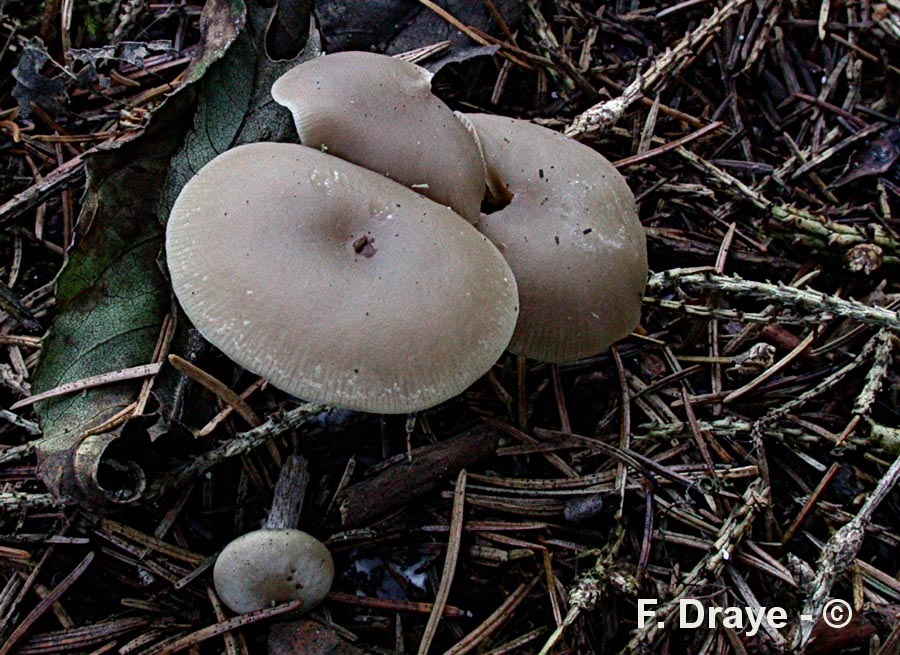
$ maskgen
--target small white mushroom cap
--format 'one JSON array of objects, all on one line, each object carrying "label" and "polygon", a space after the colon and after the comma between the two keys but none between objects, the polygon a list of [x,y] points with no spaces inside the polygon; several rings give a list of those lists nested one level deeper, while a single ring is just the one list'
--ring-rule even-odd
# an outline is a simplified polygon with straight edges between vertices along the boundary
[{"label": "small white mushroom cap", "polygon": [[263,529],[244,534],[228,544],[219,555],[213,569],[214,586],[219,597],[233,612],[242,613],[261,609],[280,602],[299,600],[304,602],[302,611],[308,611],[324,599],[331,587],[334,576],[334,564],[330,553],[323,543],[305,532],[294,529]]},{"label": "small white mushroom cap", "polygon": [[465,128],[455,118],[453,112],[430,91],[431,73],[421,67],[392,57],[366,52],[342,52],[319,57],[302,63],[279,78],[272,87],[273,99],[291,110],[302,143],[310,147],[326,149],[329,153],[383,174],[452,209],[471,222],[477,222],[484,191],[481,163],[477,147]]},{"label": "small white mushroom cap", "polygon": [[562,363],[597,354],[617,340],[627,336],[638,323],[647,275],[646,237],[637,215],[634,197],[621,174],[601,155],[586,146],[546,128],[525,121],[481,114],[466,114],[461,117],[475,132],[484,157],[487,185],[493,195],[509,205],[482,217],[477,227],[500,249],[516,276],[520,297],[520,318],[508,350],[541,360]]},{"label": "small white mushroom cap", "polygon": [[186,184],[173,206],[166,232],[166,257],[175,293],[191,322],[212,343],[245,369],[268,378],[272,384],[301,398],[368,412],[405,413],[430,407],[458,394],[485,373],[502,354],[515,328],[518,300],[514,276],[496,248],[468,222],[449,210],[383,176],[314,149],[294,144],[257,143],[238,147],[215,158]]}]

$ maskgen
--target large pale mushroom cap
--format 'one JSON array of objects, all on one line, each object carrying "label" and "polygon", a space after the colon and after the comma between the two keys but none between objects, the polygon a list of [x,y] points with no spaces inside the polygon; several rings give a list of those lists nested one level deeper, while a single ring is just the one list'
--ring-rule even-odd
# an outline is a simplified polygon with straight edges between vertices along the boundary
[{"label": "large pale mushroom cap", "polygon": [[302,145],[260,143],[237,147],[215,158],[185,185],[174,206],[167,226],[166,253],[174,290],[189,319],[206,338],[244,368],[268,378],[272,384],[302,398],[369,412],[402,413],[430,407],[459,393],[487,371],[504,351],[515,326],[518,301],[514,278],[502,256],[486,238],[458,215],[385,177]]},{"label": "large pale mushroom cap", "polygon": [[592,149],[551,130],[521,120],[480,114],[463,115],[477,134],[484,157],[488,186],[496,196],[511,200],[502,210],[483,216],[478,228],[500,249],[515,274],[520,296],[520,318],[508,350],[549,362],[566,362],[598,353],[630,333],[638,322],[647,273],[646,237],[637,216],[634,198],[624,179],[607,160]]},{"label": "large pale mushroom cap", "polygon": [[217,558],[213,571],[214,585],[221,600],[234,612],[243,613],[265,608],[280,602],[295,600],[305,601],[301,611],[307,611],[323,600],[331,588],[334,575],[334,564],[330,553],[322,542],[306,533],[295,529],[263,529],[244,534],[228,544]]},{"label": "large pale mushroom cap", "polygon": [[342,52],[306,61],[283,75],[271,88],[274,99],[291,110],[302,143],[313,148],[325,148],[329,153],[383,174],[452,209],[471,222],[477,222],[484,191],[481,160],[474,141],[449,108],[429,91],[431,74],[419,66],[387,56],[363,52]]}]

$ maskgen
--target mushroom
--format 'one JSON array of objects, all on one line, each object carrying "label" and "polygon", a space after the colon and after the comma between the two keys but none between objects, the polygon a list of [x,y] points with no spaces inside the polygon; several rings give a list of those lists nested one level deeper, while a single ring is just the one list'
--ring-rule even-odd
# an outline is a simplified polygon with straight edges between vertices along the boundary
[{"label": "mushroom", "polygon": [[216,560],[213,572],[215,589],[223,603],[236,613],[244,613],[268,607],[275,603],[292,600],[303,600],[302,612],[310,609],[323,600],[332,586],[334,574],[334,565],[331,555],[323,543],[305,532],[295,529],[261,529],[237,537],[224,548]]},{"label": "mushroom", "polygon": [[303,601],[301,612],[307,611],[322,601],[331,588],[334,576],[334,565],[330,552],[321,541],[295,527],[299,521],[308,479],[306,460],[297,455],[291,455],[282,467],[273,495],[273,504],[263,528],[240,536],[229,543],[218,556],[213,570],[214,586],[219,597],[233,612],[242,613],[258,610],[279,602],[294,600]]},{"label": "mushroom", "polygon": [[615,341],[629,334],[639,320],[642,297],[648,273],[645,236],[637,215],[634,199],[624,179],[605,158],[586,146],[553,131],[525,121],[481,114],[464,114],[460,120],[475,132],[483,156],[488,190],[494,201],[506,206],[483,216],[477,227],[500,249],[515,274],[520,296],[520,315],[509,351],[548,362],[563,363],[600,353]]},{"label": "mushroom", "polygon": [[383,174],[452,209],[471,222],[477,222],[484,191],[482,168],[477,146],[449,108],[430,92],[431,73],[417,65],[391,57],[367,52],[341,52],[309,60],[288,71],[274,83],[271,93],[274,99],[291,110],[301,142]]},{"label": "mushroom", "polygon": [[454,212],[378,174],[309,147],[294,144],[259,143],[240,146],[219,155],[187,182],[174,204],[166,230],[166,255],[174,291],[188,317],[205,338],[245,369],[268,378],[274,386],[306,399],[368,412],[403,413],[427,408],[458,394],[488,370],[502,354],[515,328],[518,302],[515,279],[500,253],[484,236]]}]

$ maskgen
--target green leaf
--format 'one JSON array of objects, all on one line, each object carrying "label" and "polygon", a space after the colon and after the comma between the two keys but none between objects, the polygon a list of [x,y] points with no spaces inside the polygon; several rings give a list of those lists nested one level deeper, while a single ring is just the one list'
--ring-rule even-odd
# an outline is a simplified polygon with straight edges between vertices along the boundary
[{"label": "green leaf", "polygon": [[[118,143],[86,157],[87,186],[77,232],[83,236],[57,279],[58,315],[42,346],[41,360],[35,372],[33,386],[35,393],[103,372],[149,363],[159,336],[161,324],[170,306],[170,290],[158,262],[164,234],[157,210],[163,199],[173,155],[179,153],[201,83],[221,58],[226,57],[245,23],[244,0],[209,0],[201,21],[205,37],[201,54],[188,71],[185,84],[154,113],[145,131],[128,142]],[[36,445],[40,474],[47,486],[59,496],[99,502],[131,496],[100,487],[99,468],[105,447],[85,446],[85,432],[101,424],[134,401],[139,382],[113,384],[38,403],[35,407],[44,435]],[[89,459],[80,450],[91,453]]]},{"label": "green leaf", "polygon": [[[60,309],[51,333],[44,342],[40,364],[35,375],[35,390],[42,390],[103,372],[148,362],[158,335],[168,298],[165,283],[156,264],[162,236],[154,211],[167,168],[167,158],[151,159],[141,152],[144,140],[111,153],[104,153],[105,164],[122,163],[121,167],[104,174],[97,160],[88,167],[88,179],[82,223],[90,216],[94,224],[71,257],[57,283],[57,299]],[[130,400],[120,399],[122,388],[115,386],[51,401],[37,405],[45,436],[81,431],[122,409]]]},{"label": "green leaf", "polygon": [[[86,159],[87,186],[78,229],[86,234],[73,251],[56,284],[59,313],[42,345],[41,360],[35,372],[33,387],[35,393],[90,376],[150,362],[170,300],[168,288],[157,262],[163,234],[156,215],[171,156],[180,141],[180,133],[160,117],[140,137],[117,148],[97,153]],[[113,384],[38,403],[35,407],[44,434],[37,447],[41,475],[50,489],[63,497],[80,496],[71,474],[73,456],[87,430],[100,425],[134,401],[140,382]],[[183,106],[189,97],[171,103],[165,114],[171,115],[178,104]]]},{"label": "green leaf", "polygon": [[[170,303],[169,287],[159,264],[165,222],[172,202],[190,177],[215,155],[237,144],[259,141],[296,139],[291,115],[270,98],[271,83],[298,62],[275,62],[265,55],[266,30],[273,11],[254,4],[248,11],[243,0],[207,0],[201,20],[203,35],[201,54],[185,73],[183,86],[154,113],[143,135],[86,158],[87,188],[78,232],[84,235],[57,281],[59,314],[44,343],[33,387],[37,392],[103,372],[149,363]],[[136,463],[113,460],[106,448],[118,439],[118,432],[85,439],[86,432],[107,421],[135,400],[139,382],[108,385],[36,404],[44,436],[36,446],[41,477],[56,495],[98,505],[136,501],[143,488],[144,473]],[[112,468],[120,488],[104,488],[100,479],[103,463]],[[317,34],[306,45],[303,58],[315,57],[321,52]],[[163,383],[158,394],[171,393],[171,387]]]},{"label": "green leaf", "polygon": [[[87,185],[78,230],[86,236],[79,242],[57,280],[58,316],[43,344],[41,360],[34,377],[34,388],[37,393],[83,377],[149,362],[169,303],[168,286],[157,261],[164,233],[157,213],[173,155],[180,151],[194,105],[197,84],[217,61],[225,57],[245,25],[246,9],[243,0],[210,0],[204,8],[202,54],[190,65],[184,85],[155,112],[144,132],[129,142],[120,143],[86,157]],[[81,432],[107,419],[132,401],[134,384],[94,389],[79,395],[40,403],[36,407],[45,437]]]},{"label": "green leaf", "polygon": [[292,61],[274,61],[265,55],[266,30],[270,22],[272,10],[254,6],[248,10],[247,26],[233,44],[224,58],[209,67],[200,83],[200,93],[193,127],[187,136],[181,149],[173,159],[164,202],[160,209],[162,222],[166,221],[172,205],[186,182],[204,165],[219,154],[237,145],[262,141],[298,141],[290,112],[273,101],[270,94],[271,86],[278,77],[301,62],[321,55],[321,43],[317,32],[312,33],[301,55]]}]

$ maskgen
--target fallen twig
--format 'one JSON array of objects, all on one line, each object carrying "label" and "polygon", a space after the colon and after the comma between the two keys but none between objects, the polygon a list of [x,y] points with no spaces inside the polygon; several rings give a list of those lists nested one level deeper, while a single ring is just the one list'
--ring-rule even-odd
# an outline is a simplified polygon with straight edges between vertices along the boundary
[{"label": "fallen twig", "polygon": [[242,433],[212,449],[194,457],[175,469],[169,471],[148,488],[146,498],[151,499],[157,498],[168,490],[179,487],[186,482],[204,473],[218,463],[235,456],[243,454],[290,430],[298,427],[309,421],[313,420],[327,408],[323,405],[316,403],[305,403],[279,417],[270,419],[258,427]]},{"label": "fallen twig", "polygon": [[761,479],[756,479],[744,492],[741,504],[737,505],[718,532],[710,552],[674,587],[672,595],[666,603],[657,609],[655,619],[646,623],[643,628],[639,627],[621,653],[641,652],[650,647],[665,628],[659,628],[660,624],[674,625],[674,618],[679,610],[679,600],[698,595],[708,581],[718,579],[727,561],[732,558],[740,543],[752,525],[758,512],[768,504],[769,491]]},{"label": "fallen twig", "polygon": [[721,184],[735,191],[783,225],[791,235],[798,230],[807,234],[823,248],[838,246],[848,249],[857,245],[871,243],[884,249],[892,258],[885,257],[886,263],[897,263],[897,258],[900,254],[900,243],[887,231],[877,225],[873,225],[871,237],[855,226],[835,222],[809,211],[788,205],[777,204],[735,177],[701,157],[682,147],[676,147],[675,152]]},{"label": "fallen twig", "polygon": [[813,619],[799,621],[792,640],[793,651],[800,652],[805,648],[811,638],[813,629],[824,611],[834,583],[854,562],[864,540],[866,528],[874,512],[880,504],[892,491],[900,478],[900,457],[897,457],[891,466],[881,479],[873,492],[853,519],[833,534],[823,548],[818,561],[816,574],[802,609],[799,614]]},{"label": "fallen twig", "polygon": [[629,107],[646,93],[668,80],[676,78],[690,60],[696,57],[706,44],[749,0],[730,0],[683,37],[674,47],[663,52],[644,72],[639,74],[623,91],[617,98],[596,104],[575,118],[565,131],[566,135],[575,138],[588,132],[608,129],[618,121]]},{"label": "fallen twig", "polygon": [[647,289],[656,291],[666,286],[679,285],[703,289],[712,289],[734,294],[757,298],[780,305],[797,306],[820,313],[819,320],[823,320],[825,316],[841,316],[894,331],[900,331],[900,315],[895,311],[876,306],[868,306],[858,301],[845,299],[810,289],[800,289],[779,283],[762,282],[745,280],[737,276],[718,275],[703,269],[672,269],[651,275]]}]

